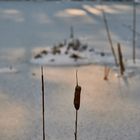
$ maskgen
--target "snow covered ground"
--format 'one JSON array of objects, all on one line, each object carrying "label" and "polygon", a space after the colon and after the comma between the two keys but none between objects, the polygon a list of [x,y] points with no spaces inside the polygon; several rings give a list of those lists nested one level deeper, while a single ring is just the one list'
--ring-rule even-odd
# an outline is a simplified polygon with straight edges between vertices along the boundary
[{"label": "snow covered ground", "polygon": [[[74,26],[75,35],[96,49],[110,53],[109,43],[107,39],[101,12],[98,9],[100,5],[90,2],[0,2],[0,140],[42,140],[42,134],[41,101],[41,93],[40,66],[32,64],[30,62],[36,52],[60,42],[65,39],[69,38],[70,26]],[[132,22],[132,8],[131,4],[121,3],[106,3],[104,7],[107,16],[114,46],[116,47],[118,42],[122,43],[122,48],[128,69],[128,71],[133,72],[130,77],[121,77],[119,78],[115,76],[116,71],[112,68],[110,72],[108,81],[103,81],[104,73],[104,66],[91,65],[78,67],[79,84],[82,86],[81,107],[79,112],[78,131],[78,139],[83,140],[139,140],[140,134],[140,96],[139,92],[140,74],[139,59],[136,66],[132,65],[131,59],[132,45],[132,32],[131,28]],[[75,73],[76,67],[44,67],[45,77],[45,102],[46,124],[46,140],[74,140],[74,131],[75,111],[73,106],[73,102],[75,82]],[[140,27],[140,6],[137,4],[137,58],[140,58],[140,43],[139,39]]]}]

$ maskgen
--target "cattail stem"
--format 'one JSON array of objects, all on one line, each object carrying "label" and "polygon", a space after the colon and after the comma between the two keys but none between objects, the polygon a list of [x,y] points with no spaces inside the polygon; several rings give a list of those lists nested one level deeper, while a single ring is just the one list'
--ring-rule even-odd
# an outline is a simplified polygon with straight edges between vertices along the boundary
[{"label": "cattail stem", "polygon": [[76,114],[75,127],[75,134],[74,132],[75,136],[75,140],[77,140],[77,130],[78,118],[78,110],[76,110]]},{"label": "cattail stem", "polygon": [[78,70],[76,70],[76,84],[78,87]]},{"label": "cattail stem", "polygon": [[74,105],[76,112],[75,126],[75,130],[74,134],[75,136],[75,140],[77,140],[77,127],[78,115],[78,111],[80,107],[80,98],[81,90],[81,86],[78,85],[78,74],[77,76],[78,72],[76,69],[76,84],[74,96]]},{"label": "cattail stem", "polygon": [[133,63],[135,63],[135,56],[136,58],[135,54],[136,56],[135,52],[136,38],[136,5],[135,0],[133,0]]},{"label": "cattail stem", "polygon": [[42,89],[42,116],[43,130],[43,140],[45,140],[45,107],[44,103],[45,105],[44,91],[44,80],[43,67],[41,67],[41,75]]}]

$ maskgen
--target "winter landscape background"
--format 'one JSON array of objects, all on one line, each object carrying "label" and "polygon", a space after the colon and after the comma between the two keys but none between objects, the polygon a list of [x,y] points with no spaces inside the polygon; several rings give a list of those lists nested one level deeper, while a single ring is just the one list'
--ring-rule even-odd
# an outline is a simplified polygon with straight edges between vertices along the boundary
[{"label": "winter landscape background", "polygon": [[[55,45],[65,39],[69,38],[70,32],[70,26],[74,27],[75,36],[88,43],[88,45],[100,51],[111,53],[109,45],[103,20],[102,13],[99,9],[101,7],[98,3],[90,2],[38,2],[28,1],[16,2],[18,1],[6,2],[2,1],[0,4],[0,140],[33,140],[41,140],[42,138],[41,94],[41,89],[40,66],[31,63],[30,61],[35,54],[46,47]],[[99,64],[77,67],[78,71],[79,83],[82,87],[81,100],[81,107],[79,111],[78,130],[78,140],[140,140],[140,95],[139,91],[140,75],[140,66],[138,62],[135,66],[128,65],[127,69],[131,71],[131,76],[121,77],[119,78],[115,76],[118,70],[114,70],[112,65],[108,81],[103,81],[104,71],[104,65]],[[70,140],[74,139],[74,131],[75,111],[73,106],[73,102],[75,82],[75,73],[76,67],[54,67],[44,66],[45,82],[45,97],[46,131],[46,140]],[[114,46],[116,48],[118,42],[121,43],[122,49],[126,62],[132,59],[132,28],[133,10],[132,3],[116,3],[111,2],[102,4],[106,14]],[[137,4],[136,56],[139,60],[140,56],[140,5]]]}]

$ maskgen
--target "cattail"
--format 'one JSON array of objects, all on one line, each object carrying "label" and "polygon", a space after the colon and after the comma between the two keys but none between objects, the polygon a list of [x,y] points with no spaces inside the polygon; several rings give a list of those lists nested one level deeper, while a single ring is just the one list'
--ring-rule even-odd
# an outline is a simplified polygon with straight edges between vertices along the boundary
[{"label": "cattail", "polygon": [[78,85],[78,77],[77,73],[78,71],[76,69],[76,84],[74,98],[74,106],[76,110],[79,110],[80,106],[80,98],[81,90],[81,86]]},{"label": "cattail", "polygon": [[81,86],[77,85],[76,84],[75,91],[74,102],[74,106],[76,110],[79,110],[80,106],[80,98],[81,90]]},{"label": "cattail", "polygon": [[77,129],[78,115],[78,111],[80,107],[80,100],[81,90],[81,86],[78,85],[78,81],[77,70],[76,72],[76,84],[74,96],[74,106],[76,110],[76,114],[75,127],[75,131],[74,136],[75,134],[75,140],[77,140]]},{"label": "cattail", "polygon": [[43,67],[41,67],[41,77],[42,91],[42,120],[43,130],[42,128],[43,136],[43,140],[45,140],[45,107],[44,102],[45,104],[44,90],[44,80]]}]

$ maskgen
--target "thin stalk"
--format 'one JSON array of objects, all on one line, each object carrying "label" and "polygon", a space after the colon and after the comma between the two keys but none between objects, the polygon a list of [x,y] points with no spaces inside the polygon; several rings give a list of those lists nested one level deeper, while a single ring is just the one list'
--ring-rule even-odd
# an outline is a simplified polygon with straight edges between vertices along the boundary
[{"label": "thin stalk", "polygon": [[72,38],[73,40],[74,36],[74,30],[72,25],[70,28],[70,38]]},{"label": "thin stalk", "polygon": [[78,87],[78,70],[76,70],[76,84]]},{"label": "thin stalk", "polygon": [[[106,15],[104,11],[105,10],[101,8],[101,10],[103,14],[103,18],[105,25],[106,30],[108,38],[108,39],[112,53],[114,57],[115,65],[118,66],[117,59],[113,45],[111,35],[109,29],[107,20]],[[101,4],[102,4],[102,3],[101,2]]]},{"label": "thin stalk", "polygon": [[80,98],[81,90],[81,86],[78,85],[78,70],[76,70],[76,84],[74,96],[74,105],[76,112],[75,126],[75,133],[74,131],[75,140],[77,140],[77,127],[78,115],[78,111],[80,107]]},{"label": "thin stalk", "polygon": [[118,43],[118,54],[119,62],[120,70],[120,74],[123,75],[125,70],[124,64],[123,61],[123,57],[121,49],[120,43]]},{"label": "thin stalk", "polygon": [[45,107],[44,103],[45,105],[44,91],[44,80],[43,67],[41,67],[41,75],[42,89],[42,116],[43,130],[43,140],[45,140]]},{"label": "thin stalk", "polygon": [[76,114],[75,127],[75,134],[74,132],[75,136],[75,140],[77,140],[77,129],[78,117],[78,110],[76,110]]},{"label": "thin stalk", "polygon": [[135,63],[135,61],[136,55],[135,57],[136,53],[135,51],[136,41],[136,5],[135,0],[133,0],[133,63]]}]

